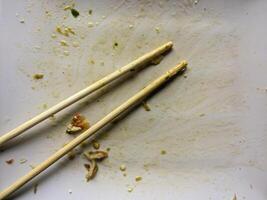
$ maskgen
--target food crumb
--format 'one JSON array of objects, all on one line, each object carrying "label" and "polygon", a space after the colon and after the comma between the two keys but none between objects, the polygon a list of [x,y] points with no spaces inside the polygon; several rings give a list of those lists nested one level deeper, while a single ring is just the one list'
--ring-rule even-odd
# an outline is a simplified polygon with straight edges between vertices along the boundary
[{"label": "food crumb", "polygon": [[43,106],[43,109],[47,109],[48,105],[47,107],[47,104],[43,104],[42,108]]},{"label": "food crumb", "polygon": [[21,23],[25,23],[25,20],[24,19],[20,19],[19,22]]},{"label": "food crumb", "polygon": [[90,16],[91,14],[92,16],[93,11],[91,8],[88,12]]},{"label": "food crumb", "polygon": [[147,103],[144,101],[143,100],[142,105],[145,110],[146,111],[150,111],[151,110]]},{"label": "food crumb", "polygon": [[91,160],[89,164],[84,164],[84,166],[87,170],[88,171],[86,175],[86,178],[87,182],[95,177],[97,173],[98,169],[98,168],[97,164],[95,160]]},{"label": "food crumb", "polygon": [[165,150],[161,150],[160,154],[161,152],[161,155],[165,155],[167,152]]},{"label": "food crumb", "polygon": [[61,40],[60,43],[62,46],[68,46],[67,42],[65,40]]},{"label": "food crumb", "polygon": [[158,34],[160,32],[160,28],[159,27],[155,27],[155,30]]},{"label": "food crumb", "polygon": [[43,79],[44,75],[42,74],[34,74],[33,77],[36,81],[37,80]]},{"label": "food crumb", "polygon": [[94,160],[101,161],[108,157],[108,153],[104,151],[98,150],[100,151],[92,151],[84,152],[84,155],[89,161]]},{"label": "food crumb", "polygon": [[70,134],[78,132],[84,130],[88,129],[90,127],[89,123],[86,118],[83,115],[77,114],[75,115],[74,115],[72,119],[70,124],[67,127],[66,133],[69,133]]},{"label": "food crumb", "polygon": [[14,159],[8,159],[10,160],[6,160],[5,162],[10,165],[11,164],[14,162]]},{"label": "food crumb", "polygon": [[35,195],[37,192],[38,188],[38,184],[35,184],[34,187],[33,191]]},{"label": "food crumb", "polygon": [[135,179],[136,182],[138,182],[142,180],[142,177],[140,176],[136,176]]},{"label": "food crumb", "polygon": [[26,163],[28,161],[25,159],[20,159],[19,163],[22,164]]},{"label": "food crumb", "polygon": [[99,143],[96,141],[95,140],[92,144],[94,149],[99,149],[100,147],[100,143]]},{"label": "food crumb", "polygon": [[77,18],[79,15],[79,11],[75,10],[77,9],[71,8],[71,13],[73,16],[73,17]]},{"label": "food crumb", "polygon": [[131,30],[133,27],[133,25],[131,24],[128,26]]},{"label": "food crumb", "polygon": [[123,176],[126,177],[127,175],[127,173],[123,173]]},{"label": "food crumb", "polygon": [[66,10],[70,10],[72,7],[69,5],[68,5],[64,7],[65,12]]},{"label": "food crumb", "polygon": [[132,187],[128,187],[127,191],[130,192],[134,191],[133,190],[133,188]]},{"label": "food crumb", "polygon": [[106,147],[106,151],[110,152],[108,151],[112,150],[108,147],[107,149]]},{"label": "food crumb", "polygon": [[120,164],[120,169],[121,171],[125,171],[126,169],[126,165],[122,164],[121,166]]},{"label": "food crumb", "polygon": [[52,33],[54,34],[51,34],[51,38],[56,38],[57,37],[56,34]]},{"label": "food crumb", "polygon": [[202,113],[198,116],[202,117],[205,116],[205,115],[206,114]]},{"label": "food crumb", "polygon": [[118,47],[118,43],[116,41],[113,45],[113,49],[116,49],[114,48]]}]

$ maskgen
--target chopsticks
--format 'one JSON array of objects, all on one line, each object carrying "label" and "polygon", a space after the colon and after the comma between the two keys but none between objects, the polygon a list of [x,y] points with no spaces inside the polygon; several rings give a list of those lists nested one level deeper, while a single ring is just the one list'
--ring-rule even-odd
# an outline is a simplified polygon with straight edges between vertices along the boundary
[{"label": "chopsticks", "polygon": [[74,103],[102,87],[130,71],[134,71],[139,67],[150,62],[155,58],[166,52],[172,48],[173,44],[172,42],[168,42],[146,54],[133,61],[125,66],[108,75],[89,86],[64,100],[38,115],[20,125],[19,126],[0,137],[0,146],[8,141],[41,122]]},{"label": "chopsticks", "polygon": [[118,116],[132,106],[138,103],[154,91],[171,78],[175,76],[177,73],[186,69],[187,63],[186,61],[182,61],[181,63],[174,67],[158,78],[148,85],[143,89],[112,111],[99,121],[87,130],[74,139],[66,145],[60,149],[46,160],[37,166],[33,169],[27,174],[19,179],[0,193],[0,198],[1,200],[5,198],[17,190],[32,179],[50,166],[65,155],[84,141],[93,135],[99,130]]}]

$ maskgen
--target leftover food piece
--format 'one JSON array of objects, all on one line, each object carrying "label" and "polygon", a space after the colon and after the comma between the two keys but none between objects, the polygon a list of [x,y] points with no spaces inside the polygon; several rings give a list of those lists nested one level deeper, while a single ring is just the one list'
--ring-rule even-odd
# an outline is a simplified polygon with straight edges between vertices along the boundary
[{"label": "leftover food piece", "polygon": [[133,188],[132,187],[128,187],[127,191],[130,192],[134,191],[133,190]]},{"label": "leftover food piece", "polygon": [[34,74],[33,77],[35,80],[43,79],[44,75],[42,74]]},{"label": "leftover food piece", "polygon": [[146,111],[150,111],[151,110],[147,103],[144,101],[143,100],[142,105],[145,110]]},{"label": "leftover food piece", "polygon": [[35,184],[34,187],[33,191],[35,195],[37,192],[38,188],[38,184]]},{"label": "leftover food piece", "polygon": [[121,171],[125,171],[126,169],[126,165],[122,164],[121,166],[120,164],[120,169]]},{"label": "leftover food piece", "polygon": [[86,178],[87,182],[95,177],[97,173],[98,169],[98,168],[97,164],[95,160],[92,160],[88,163],[90,164],[84,164],[84,165],[87,170]]},{"label": "leftover food piece", "polygon": [[142,177],[140,176],[136,176],[135,179],[136,183],[137,182],[142,180]]},{"label": "leftover food piece", "polygon": [[165,155],[166,153],[166,151],[165,150],[161,150],[161,155]]},{"label": "leftover food piece", "polygon": [[14,159],[8,159],[10,160],[6,160],[5,162],[10,165],[11,164],[14,162]]},{"label": "leftover food piece", "polygon": [[95,160],[100,161],[108,157],[108,153],[104,151],[87,151],[89,152],[85,152],[84,154],[86,158],[90,161],[91,160]]},{"label": "leftover food piece", "polygon": [[70,134],[78,132],[84,130],[88,129],[90,125],[89,124],[89,123],[85,117],[79,114],[76,114],[72,119],[71,123],[67,126],[67,128],[66,132]]},{"label": "leftover food piece", "polygon": [[26,163],[28,161],[25,159],[20,159],[19,163],[22,164]]},{"label": "leftover food piece", "polygon": [[77,18],[79,15],[79,13],[76,9],[72,8],[71,9],[71,13],[73,16],[73,17]]},{"label": "leftover food piece", "polygon": [[92,16],[93,11],[91,8],[88,12],[90,16],[91,14]]},{"label": "leftover food piece", "polygon": [[100,147],[100,143],[99,143],[96,141],[95,140],[92,144],[94,149],[99,149]]}]

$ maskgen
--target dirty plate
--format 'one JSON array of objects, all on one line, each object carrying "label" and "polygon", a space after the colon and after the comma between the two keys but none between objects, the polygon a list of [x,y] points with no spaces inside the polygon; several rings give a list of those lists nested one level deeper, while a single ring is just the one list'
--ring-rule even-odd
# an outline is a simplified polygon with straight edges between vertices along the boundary
[{"label": "dirty plate", "polygon": [[[79,154],[72,161],[65,157],[15,194],[18,199],[152,199],[184,200],[195,199],[201,200],[214,199],[218,200],[247,199],[267,200],[266,186],[267,182],[267,135],[267,106],[266,52],[267,40],[266,16],[267,2],[263,0],[247,1],[242,0],[228,1],[191,0],[145,1],[75,1],[73,13],[67,6],[73,6],[71,1],[28,1],[1,0],[0,5],[0,130],[2,134],[53,105],[141,55],[170,40],[174,42],[174,50],[165,57],[159,65],[151,66],[132,77],[88,97],[33,128],[11,142],[6,150],[0,153],[0,189],[2,190],[57,150],[74,137],[65,133],[67,125],[74,114],[81,113],[93,124],[162,73],[183,59],[189,60],[189,69],[185,75],[176,79],[154,96],[148,100],[149,112],[141,106],[114,125],[103,130],[98,140],[101,149],[110,148],[109,157],[100,163],[98,173],[93,180],[86,182],[84,165],[87,161]],[[71,27],[72,33],[60,32],[56,28]],[[121,164],[126,166],[125,177],[120,169]],[[14,159],[12,164],[5,163],[10,159]]]}]

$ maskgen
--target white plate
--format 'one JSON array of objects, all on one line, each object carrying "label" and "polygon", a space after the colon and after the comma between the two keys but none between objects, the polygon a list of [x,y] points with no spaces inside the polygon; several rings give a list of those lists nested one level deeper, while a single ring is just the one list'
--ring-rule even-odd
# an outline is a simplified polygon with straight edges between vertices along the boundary
[{"label": "white plate", "polygon": [[[267,183],[266,121],[267,71],[266,65],[267,35],[266,18],[267,1],[262,0],[248,1],[241,0],[229,1],[200,0],[197,4],[190,0],[170,1],[77,1],[75,7],[81,13],[77,19],[73,17],[69,10],[64,11],[63,1],[27,1],[1,0],[0,5],[0,116],[0,129],[2,134],[44,110],[44,103],[49,107],[148,51],[169,40],[174,41],[174,49],[159,65],[150,67],[108,91],[92,95],[56,115],[56,122],[49,120],[33,128],[14,140],[0,156],[0,188],[3,189],[30,170],[29,165],[36,165],[45,159],[73,137],[64,133],[67,125],[73,114],[79,112],[86,116],[92,124],[169,68],[176,64],[182,59],[188,59],[190,69],[186,72],[187,78],[179,77],[148,101],[152,111],[146,112],[141,106],[114,126],[102,132],[99,140],[102,148],[111,147],[109,158],[101,163],[97,177],[89,183],[85,181],[84,159],[78,155],[72,162],[64,158],[14,195],[19,199],[155,199],[181,200],[202,199],[232,199],[236,193],[237,199],[252,199],[263,200],[267,199],[266,187]],[[70,25],[76,33],[68,37],[63,36],[55,32],[56,26]],[[44,78],[38,81],[31,79],[34,73],[44,73]],[[120,164],[127,165],[127,177],[123,176],[119,169]],[[69,43],[70,47],[62,47],[58,42],[63,39]],[[142,176],[143,180],[136,184],[134,176]],[[15,160],[11,166],[4,162],[11,158]],[[33,194],[33,187],[38,182],[37,194]],[[26,163],[20,164],[19,159],[27,159]],[[127,187],[134,187],[131,193],[127,192]],[[160,155],[161,150],[166,150],[167,155]],[[77,42],[80,47],[73,47],[73,42]],[[56,34],[58,38],[51,38],[52,33]],[[89,22],[93,23],[94,27],[88,27]],[[65,56],[63,51],[68,51],[69,55]],[[115,41],[119,46],[113,48]],[[92,16],[87,12],[92,9]]]}]

